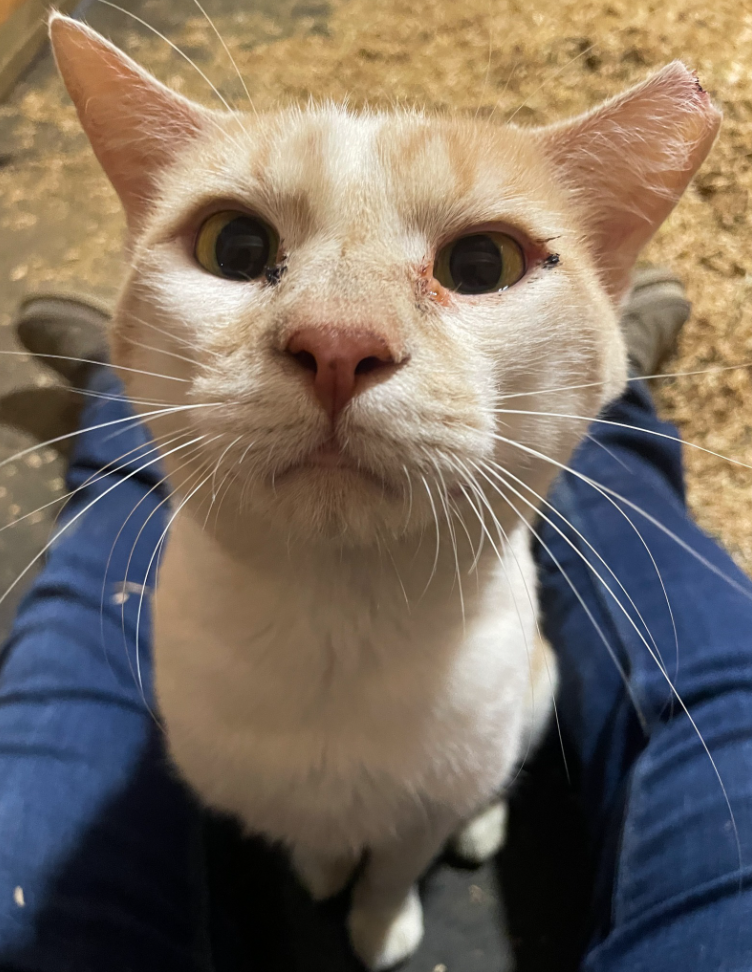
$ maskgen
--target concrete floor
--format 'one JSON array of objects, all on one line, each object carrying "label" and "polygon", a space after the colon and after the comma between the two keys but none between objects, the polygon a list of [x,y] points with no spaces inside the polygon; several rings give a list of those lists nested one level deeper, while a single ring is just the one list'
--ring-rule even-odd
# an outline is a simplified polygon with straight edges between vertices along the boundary
[{"label": "concrete floor", "polygon": [[[26,294],[42,291],[91,294],[112,302],[122,271],[120,240],[122,222],[115,197],[97,167],[55,73],[50,53],[45,50],[19,84],[9,102],[0,107],[0,394],[0,590],[6,592],[26,568],[28,572],[0,604],[0,632],[7,631],[18,597],[34,574],[34,559],[47,541],[57,505],[47,505],[63,496],[64,459],[51,447],[29,451],[42,436],[58,432],[62,411],[72,404],[51,371],[20,354],[11,323],[18,303]],[[512,843],[503,860],[472,873],[440,865],[426,882],[427,934],[424,946],[406,968],[411,972],[502,972],[509,967],[509,951],[499,893],[500,882],[510,887],[513,934],[522,972],[566,970],[575,967],[579,899],[572,891],[584,876],[583,854],[565,817],[543,822],[530,807],[552,804],[551,791],[529,803],[536,786],[523,785],[512,818]],[[209,826],[216,864],[213,882],[215,896],[252,948],[264,952],[264,971],[305,972],[357,969],[345,942],[339,906],[314,910],[301,895],[276,856],[238,837],[229,823]],[[242,36],[246,48],[297,32],[326,32],[328,9],[322,3],[257,0],[239,16],[235,0],[215,0],[209,11]],[[212,69],[206,45],[191,42],[191,33],[205,29],[200,19],[186,18],[183,4],[130,0],[129,9],[177,42],[205,69]],[[84,12],[89,23],[137,56],[143,51],[161,64],[160,77],[172,80],[164,49],[122,13],[95,2]],[[530,867],[531,852],[541,858],[541,867]],[[230,97],[238,94],[231,81],[225,88]],[[251,913],[267,917],[249,921]],[[259,895],[266,905],[258,912]]]}]

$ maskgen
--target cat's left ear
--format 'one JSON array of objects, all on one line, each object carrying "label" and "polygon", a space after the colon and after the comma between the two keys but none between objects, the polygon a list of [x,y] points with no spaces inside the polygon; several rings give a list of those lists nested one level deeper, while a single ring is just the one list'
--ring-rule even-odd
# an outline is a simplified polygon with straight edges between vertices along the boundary
[{"label": "cat's left ear", "polygon": [[674,62],[643,83],[581,117],[539,131],[538,135],[547,156],[553,163],[583,214],[586,232],[606,289],[616,301],[626,293],[637,256],[671,211],[711,149],[722,117],[697,79],[681,62]]},{"label": "cat's left ear", "polygon": [[189,141],[199,136],[210,122],[210,113],[167,88],[93,30],[76,21],[53,13],[49,22],[51,42],[58,67],[96,156],[121,199],[131,229],[137,228],[149,206],[160,174],[173,163]]}]

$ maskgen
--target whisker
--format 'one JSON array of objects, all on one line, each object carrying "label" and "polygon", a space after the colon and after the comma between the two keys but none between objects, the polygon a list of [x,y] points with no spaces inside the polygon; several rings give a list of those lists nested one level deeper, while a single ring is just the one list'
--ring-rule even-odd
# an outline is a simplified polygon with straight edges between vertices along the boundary
[{"label": "whisker", "polygon": [[[752,367],[752,362],[734,365],[718,366],[690,371],[666,373],[658,373],[650,375],[640,375],[629,377],[625,380],[628,383],[669,378],[678,378],[722,373],[732,370],[738,370]],[[503,401],[516,398],[570,391],[604,386],[605,381],[594,381],[585,383],[542,389],[534,389],[530,391],[502,394],[499,400]]]},{"label": "whisker", "polygon": [[[132,559],[141,536],[152,517],[191,479],[200,474],[200,470],[193,475],[188,477],[180,487],[176,487],[170,491],[150,513],[140,528],[133,543],[126,565],[124,576],[123,585],[127,586]],[[106,579],[115,546],[124,528],[136,510],[147,497],[171,477],[169,473],[157,484],[144,494],[131,512],[118,533],[110,553],[102,589],[102,606],[104,598]],[[130,668],[140,691],[143,700],[158,726],[159,721],[147,702],[143,688],[138,650],[138,633],[136,639],[136,669]],[[186,460],[175,469],[172,475],[178,472],[191,462],[196,453],[207,443],[202,442],[207,436],[202,436],[195,448],[188,452]],[[121,605],[121,624],[123,636],[123,646],[130,665],[130,659],[125,630],[125,599]],[[143,580],[141,598],[147,586],[151,565],[151,560]],[[215,436],[211,441],[221,436]]]},{"label": "whisker", "polygon": [[140,374],[151,377],[180,382],[189,383],[188,379],[171,376],[145,370],[116,365],[110,362],[73,356],[48,353],[10,350],[1,350],[0,354],[47,360],[62,360],[116,369],[117,370]]},{"label": "whisker", "polygon": [[445,481],[440,468],[436,462],[434,462],[436,473],[441,487],[438,491],[439,497],[446,519],[453,551],[455,567],[455,575],[458,587],[463,627],[463,632],[466,626],[465,611],[465,603],[462,585],[456,534],[447,503],[447,490]]},{"label": "whisker", "polygon": [[170,48],[183,58],[199,75],[203,79],[220,101],[226,110],[231,114],[235,114],[234,110],[229,104],[221,93],[196,63],[165,35],[139,16],[123,7],[109,0],[99,0],[97,1],[128,16],[145,27],[163,41],[168,44]]},{"label": "whisker", "polygon": [[[109,487],[64,524],[32,559],[0,597],[0,605],[4,602],[9,595],[32,568],[71,526],[92,507],[121,484],[161,460],[164,456],[160,455],[127,474],[122,480],[118,480],[113,486]],[[186,446],[179,446],[175,449],[163,455],[168,455]]]},{"label": "whisker", "polygon": [[139,415],[129,415],[105,422],[78,429],[44,441],[27,448],[1,461],[0,468],[18,460],[38,450],[75,437],[75,436],[128,422],[140,424],[143,419],[157,416],[175,414],[180,411],[219,406],[227,403],[217,402],[210,403],[195,403],[159,409]]},{"label": "whisker", "polygon": [[[209,354],[216,357],[222,357],[217,352],[211,349],[202,347],[190,342],[186,338],[164,328],[161,328],[152,322],[135,315],[129,315],[134,320],[141,325],[149,328],[159,334],[183,346],[190,351],[197,351],[203,354]],[[196,359],[186,358],[190,362],[194,363]]]},{"label": "whisker", "polygon": [[403,464],[402,469],[405,475],[408,487],[408,505],[405,520],[405,528],[409,524],[413,507],[413,487],[412,480],[408,468]]},{"label": "whisker", "polygon": [[[514,590],[506,561],[501,552],[489,534],[489,541],[503,571],[518,621],[526,655],[533,712],[535,705],[535,693],[532,675],[532,655],[531,648],[519,605]],[[495,514],[491,511],[491,516],[499,534],[500,546],[502,536],[507,549],[512,555],[519,570],[526,588],[527,586],[520,566],[514,554],[507,535]],[[530,736],[525,754],[522,758],[517,776],[528,758],[532,742],[532,736]],[[479,521],[483,530],[488,531],[484,521],[479,515]],[[507,786],[511,786],[517,778],[516,775]],[[472,478],[465,468],[465,474],[468,478]],[[487,504],[487,499],[481,492],[483,499]],[[533,617],[537,612],[533,607]],[[474,505],[470,504],[476,513]],[[531,607],[533,603],[531,599]]]},{"label": "whisker", "polygon": [[495,433],[494,437],[556,466],[594,487],[598,487],[636,512],[675,542],[695,559],[717,576],[722,579],[746,598],[752,601],[752,592],[708,560],[672,531],[646,511],[615,490],[542,453],[514,440],[504,438]]},{"label": "whisker", "polygon": [[[180,503],[170,518],[155,546],[144,575],[144,585],[145,587],[154,562],[162,547],[174,520],[193,496],[211,477],[211,473],[198,483],[196,487],[190,490],[186,496]],[[139,684],[142,688],[142,677],[140,661],[140,635],[142,614],[144,598],[143,590],[139,600],[136,622],[135,642],[136,648],[136,667]]]},{"label": "whisker", "polygon": [[[717,765],[701,732],[683,699],[679,693],[663,665],[646,640],[629,614],[606,582],[571,540],[537,507],[523,496],[509,483],[504,480],[505,488],[509,489],[551,526],[565,541],[582,560],[609,594],[622,612],[648,651],[688,720],[710,762],[725,800],[735,838],[739,869],[741,873],[743,863],[740,839],[736,822],[725,785]],[[576,528],[557,510],[558,515],[577,533]],[[500,493],[503,499],[508,502],[508,498]]]},{"label": "whisker", "polygon": [[514,512],[549,556],[562,575],[602,641],[623,682],[625,689],[631,700],[641,726],[645,732],[647,728],[647,722],[624,669],[607,637],[565,569],[553,552],[540,535],[505,494],[488,477],[476,463],[470,462],[473,466]]},{"label": "whisker", "polygon": [[216,475],[226,454],[244,437],[239,434],[227,447],[222,453],[218,459],[212,479],[212,504],[216,498]]},{"label": "whisker", "polygon": [[[523,480],[497,464],[493,464],[494,468],[503,474],[505,486],[512,488],[505,479],[510,478],[525,488],[541,503],[551,510],[565,522],[599,561],[609,573],[623,593],[644,628],[663,667],[664,663],[656,641],[641,612],[622,582],[596,549],[572,523],[549,501],[527,484]],[[656,570],[667,603],[670,616],[673,624],[674,617],[662,577],[648,546],[639,532],[633,525],[629,519],[613,500],[598,490],[633,527],[638,537],[642,542]],[[674,623],[674,630],[678,665],[678,634]],[[541,512],[540,507],[536,507],[538,513],[549,522],[548,518]],[[492,464],[487,464],[490,471]],[[552,523],[553,529],[558,529]]]},{"label": "whisker", "polygon": [[[105,657],[109,658],[107,650],[104,628],[104,605],[108,578],[113,556],[119,540],[128,523],[136,512],[152,493],[161,488],[169,477],[167,473],[141,497],[130,512],[118,531],[112,544],[105,567],[100,597],[100,640]],[[122,589],[126,592],[128,585],[128,576],[133,553],[144,528],[156,511],[168,500],[172,493],[168,493],[167,497],[161,501],[149,516],[139,531],[130,553],[126,566],[122,583]],[[124,651],[135,685],[136,683],[136,673],[130,658],[125,631],[125,608],[126,598],[121,599],[121,623]],[[141,691],[142,701],[158,726],[159,722],[148,703],[142,689]],[[152,451],[159,451],[159,447],[155,447]],[[169,445],[174,439],[162,445]],[[183,463],[178,469],[182,468],[187,463]],[[88,481],[85,485],[92,485]]]},{"label": "whisker", "polygon": [[555,417],[583,421],[589,423],[633,430],[678,443],[747,469],[752,469],[752,465],[717,452],[700,445],[679,437],[627,423],[573,414],[554,412],[544,412],[507,409],[495,409],[491,411],[506,414],[514,414],[545,417]]},{"label": "whisker", "polygon": [[209,16],[204,8],[198,0],[192,0],[206,20],[218,39],[231,63],[243,88],[251,108],[258,118],[258,113],[244,78],[239,69],[237,64],[224,39],[221,35],[214,22]]},{"label": "whisker", "polygon": [[504,124],[509,125],[515,117],[529,102],[533,98],[544,88],[558,77],[570,67],[575,62],[588,54],[597,44],[593,43],[586,48],[571,58],[557,70],[546,78],[505,120]]},{"label": "whisker", "polygon": [[420,476],[427,493],[433,514],[436,532],[436,540],[434,560],[430,576],[421,597],[425,595],[436,573],[438,563],[440,547],[440,529],[439,522],[435,505],[431,491],[427,481],[424,476]]},{"label": "whisker", "polygon": [[[466,482],[487,505],[491,516],[514,561],[523,584],[537,634],[541,642],[546,642],[541,630],[538,615],[538,602],[531,592],[524,573],[506,531],[498,519],[479,485],[465,464],[457,459],[457,465]],[[556,694],[547,657],[544,651],[544,660],[551,697],[553,712],[567,781],[570,782],[570,775],[556,699]],[[528,747],[517,774],[514,779],[518,777],[528,757],[532,741],[532,732],[528,740]],[[485,522],[482,515],[482,508],[480,515],[471,502],[471,507],[478,517],[483,530],[485,530]],[[502,564],[514,600],[513,589],[505,562]],[[523,635],[526,639],[518,605],[514,602]],[[534,714],[534,690],[531,674],[531,695],[533,712]],[[491,540],[493,548],[501,563],[499,552]],[[526,643],[526,650],[528,654],[528,663],[530,672],[530,652]],[[462,491],[467,498],[463,484]]]},{"label": "whisker", "polygon": [[[124,341],[132,346],[137,347],[150,352],[164,355],[187,363],[195,367],[197,362],[194,358],[190,358],[184,355],[166,349],[148,345],[124,334],[120,334],[118,339]],[[134,317],[133,320],[139,320]],[[189,379],[180,379],[184,381]]]},{"label": "whisker", "polygon": [[65,389],[70,393],[99,400],[121,402],[134,405],[142,405],[146,407],[168,407],[177,406],[179,403],[172,401],[164,401],[139,399],[131,396],[126,393],[122,394],[116,394],[104,392],[99,392],[86,388],[79,388],[70,386]]},{"label": "whisker", "polygon": [[[0,533],[49,508],[59,503],[67,503],[72,497],[85,488],[95,484],[114,472],[119,471],[110,469],[134,453],[138,452],[145,447],[142,443],[121,455],[116,459],[111,461],[96,474],[91,476],[80,486],[63,494],[10,522],[0,526]],[[154,441],[176,435],[176,433],[170,432],[158,437]],[[152,449],[146,455],[156,450]],[[185,431],[181,434],[190,434]]]}]

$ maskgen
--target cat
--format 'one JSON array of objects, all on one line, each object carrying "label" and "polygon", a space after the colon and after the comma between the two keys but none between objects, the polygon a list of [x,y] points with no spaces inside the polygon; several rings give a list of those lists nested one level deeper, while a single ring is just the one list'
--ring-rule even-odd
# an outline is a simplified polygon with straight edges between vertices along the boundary
[{"label": "cat", "polygon": [[315,898],[329,897],[354,880],[348,925],[353,948],[371,969],[387,969],[415,952],[424,931],[416,881],[449,839],[466,858],[480,862],[503,845],[505,822],[504,787],[545,729],[556,685],[556,661],[539,633],[529,526],[557,468],[537,453],[565,463],[582,434],[581,422],[534,415],[497,415],[505,396],[523,394],[531,414],[544,390],[561,387],[558,412],[592,417],[625,386],[627,358],[617,318],[637,255],[674,206],[714,142],[721,117],[693,74],[678,62],[584,116],[542,129],[518,128],[487,119],[406,110],[354,112],[332,103],[260,114],[209,110],[174,94],[88,27],[54,13],[49,24],[57,63],[94,151],[122,201],[128,224],[129,267],[114,318],[111,352],[136,409],[149,417],[176,494],[153,603],[156,694],[175,766],[208,805],[237,815],[247,828],[287,847],[299,878]]}]

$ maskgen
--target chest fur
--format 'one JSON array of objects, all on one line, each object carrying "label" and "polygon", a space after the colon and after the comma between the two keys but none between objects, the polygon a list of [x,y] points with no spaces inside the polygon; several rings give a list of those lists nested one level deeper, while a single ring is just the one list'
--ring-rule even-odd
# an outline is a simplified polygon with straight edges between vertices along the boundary
[{"label": "chest fur", "polygon": [[413,811],[416,800],[472,807],[502,783],[517,755],[525,705],[529,652],[534,634],[533,608],[524,586],[532,590],[532,567],[520,548],[527,574],[502,570],[465,592],[462,605],[450,577],[437,576],[422,597],[384,564],[301,572],[299,563],[279,572],[259,571],[205,548],[198,557],[191,528],[173,535],[161,572],[156,607],[156,685],[174,757],[184,774],[208,802],[239,814],[252,829],[287,839],[303,830],[321,840],[348,820],[353,842],[367,842],[370,828],[384,829],[384,815],[397,819]]}]

